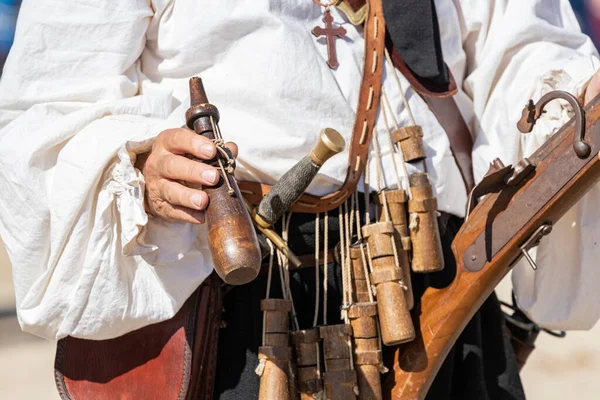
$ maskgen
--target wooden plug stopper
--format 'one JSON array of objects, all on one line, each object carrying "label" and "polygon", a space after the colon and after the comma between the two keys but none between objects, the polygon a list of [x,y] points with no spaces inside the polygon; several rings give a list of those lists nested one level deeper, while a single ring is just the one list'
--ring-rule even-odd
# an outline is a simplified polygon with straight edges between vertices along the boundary
[{"label": "wooden plug stopper", "polygon": [[389,212],[389,216],[394,226],[403,226],[407,229],[407,219],[406,206],[409,199],[407,193],[402,189],[395,189],[393,190],[383,190],[373,197],[374,202],[378,207],[379,222],[387,221],[387,217],[384,211],[384,205],[386,202]]},{"label": "wooden plug stopper", "polygon": [[282,299],[263,299],[261,302],[261,310],[263,310],[265,323],[264,326],[264,333],[268,335],[272,333],[289,334],[289,313],[291,310],[291,301]]},{"label": "wooden plug stopper", "polygon": [[350,256],[353,276],[360,280],[366,280],[366,275],[363,261],[362,250],[360,245],[355,244],[350,247]]},{"label": "wooden plug stopper", "polygon": [[343,400],[356,399],[356,392],[358,391],[356,370],[346,369],[348,370],[334,371],[329,371],[324,374],[325,394],[325,398],[328,400]]},{"label": "wooden plug stopper", "polygon": [[413,199],[409,201],[408,208],[411,221],[409,225],[413,251],[412,270],[417,273],[426,273],[440,271],[444,268],[444,259],[437,217],[437,202],[426,173],[416,173],[411,175],[409,180],[413,196]]},{"label": "wooden plug stopper", "polygon": [[366,238],[369,248],[370,255],[373,260],[382,257],[389,257],[394,255],[393,240],[394,228],[392,222],[380,222],[366,225],[362,228],[362,235]]},{"label": "wooden plug stopper", "polygon": [[319,372],[318,359],[320,336],[318,328],[303,330],[292,333],[291,338],[296,354],[296,363],[298,367],[297,376],[297,388],[302,393],[316,393],[321,391],[323,387],[322,381]]},{"label": "wooden plug stopper", "polygon": [[387,216],[384,209],[384,201],[386,201],[389,214],[389,218],[393,224],[396,236],[399,237],[401,242],[398,248],[408,252],[411,248],[410,237],[408,230],[408,219],[407,208],[408,196],[404,190],[400,189],[394,190],[385,190],[378,193],[374,198],[378,208],[379,222],[387,221]]},{"label": "wooden plug stopper", "polygon": [[368,284],[366,276],[366,270],[363,261],[362,250],[360,245],[354,245],[350,247],[350,254],[352,273],[352,278],[351,285],[352,285],[353,301],[361,303],[370,301]]},{"label": "wooden plug stopper", "polygon": [[377,306],[375,302],[367,302],[365,303],[356,303],[351,306],[348,311],[348,316],[351,322],[354,338],[378,338],[377,310]]},{"label": "wooden plug stopper", "polygon": [[423,131],[421,126],[414,125],[412,126],[408,126],[397,129],[392,132],[392,136],[395,143],[401,148],[403,156],[405,162],[416,162],[425,159],[426,155],[423,140]]},{"label": "wooden plug stopper", "polygon": [[291,337],[296,353],[296,362],[299,367],[311,366],[316,366],[318,362],[318,352],[320,339],[319,330],[316,328],[313,329],[303,330],[292,333]]},{"label": "wooden plug stopper", "polygon": [[[352,335],[352,327],[348,324],[340,324],[334,325],[320,327],[320,335],[323,341],[323,350],[326,368],[327,370],[334,369],[343,369],[350,368],[351,356],[351,350],[349,347],[349,340]],[[338,362],[334,360],[340,360]]]},{"label": "wooden plug stopper", "polygon": [[264,368],[260,377],[259,400],[268,400],[277,399],[290,400],[291,396],[288,379],[289,367],[289,363],[291,360],[291,348],[287,347],[280,347],[264,346],[259,348],[259,360],[264,363]]}]

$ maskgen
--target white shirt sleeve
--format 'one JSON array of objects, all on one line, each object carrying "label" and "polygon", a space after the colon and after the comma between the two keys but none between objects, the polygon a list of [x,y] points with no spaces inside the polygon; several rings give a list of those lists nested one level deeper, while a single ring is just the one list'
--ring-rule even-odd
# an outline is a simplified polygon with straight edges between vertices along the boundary
[{"label": "white shirt sleeve", "polygon": [[[467,59],[463,89],[473,102],[475,110],[475,143],[473,158],[476,179],[480,180],[494,158],[499,157],[508,166],[533,152],[572,117],[567,103],[551,102],[532,133],[524,136],[517,131],[516,124],[528,99],[536,100],[549,91],[560,89],[579,95],[584,84],[600,66],[597,53],[589,38],[581,32],[568,0],[536,0],[504,1],[455,0],[459,12],[464,46]],[[590,329],[600,317],[600,271],[597,260],[600,256],[600,212],[597,206],[600,196],[600,188],[596,187],[557,223],[551,235],[544,239],[533,255],[539,267],[535,272],[523,261],[515,267],[512,274],[514,289],[519,305],[535,322],[547,327],[557,329]]]},{"label": "white shirt sleeve", "polygon": [[187,224],[165,223],[147,216],[143,207],[144,178],[133,166],[136,154],[148,150],[152,140],[160,131],[181,125],[181,121],[171,117],[172,94],[143,83],[139,57],[144,49],[146,31],[154,13],[148,1],[69,0],[23,1],[18,22],[15,40],[0,83],[0,234],[9,254],[13,269],[19,321],[24,330],[43,337],[56,339],[69,335],[94,339],[112,338],[145,325],[172,317],[190,294],[212,270],[205,229]]}]

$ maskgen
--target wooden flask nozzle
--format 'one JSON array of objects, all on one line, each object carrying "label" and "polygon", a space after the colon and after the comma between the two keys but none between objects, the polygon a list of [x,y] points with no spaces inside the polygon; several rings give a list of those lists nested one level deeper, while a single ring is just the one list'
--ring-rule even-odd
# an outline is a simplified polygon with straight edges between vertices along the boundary
[{"label": "wooden flask nozzle", "polygon": [[289,381],[288,383],[289,364],[291,360],[291,347],[263,346],[259,348],[259,360],[265,364],[260,379],[259,400],[270,400],[275,399],[290,400]]},{"label": "wooden flask nozzle", "polygon": [[370,276],[371,282],[376,287],[376,294],[381,335],[383,343],[388,346],[399,344],[413,340],[415,336],[414,326],[407,306],[404,287],[400,270],[396,267],[393,252],[393,236],[394,230],[392,222],[380,222],[364,226],[362,232],[368,243],[373,270]]},{"label": "wooden flask nozzle", "polygon": [[433,190],[429,181],[426,173],[415,173],[410,176],[409,181],[413,198],[409,200],[408,207],[410,223],[410,231],[412,246],[412,270],[416,273],[427,273],[441,271],[444,267],[444,259],[437,217],[437,201],[433,194]]},{"label": "wooden flask nozzle", "polygon": [[[215,271],[227,284],[238,285],[250,282],[257,276],[260,269],[262,258],[255,230],[233,174],[227,172],[214,187],[201,187],[207,194],[210,201],[205,213],[205,217],[208,229],[209,245],[213,260]],[[189,82],[190,92],[190,107],[186,113],[187,126],[199,134],[211,140],[215,139],[214,126],[218,123],[219,115],[217,108],[209,103],[201,79],[197,77],[192,77]],[[196,184],[188,186],[199,188]]]},{"label": "wooden flask nozzle", "polygon": [[320,335],[323,341],[323,349],[326,371],[323,376],[326,400],[347,400],[356,398],[355,388],[357,387],[357,378],[356,371],[352,369],[352,357],[350,347],[350,339],[352,335],[352,327],[348,324],[335,325],[325,326],[320,328]]},{"label": "wooden flask nozzle", "polygon": [[290,400],[292,397],[289,378],[291,358],[291,348],[289,345],[289,314],[292,305],[290,300],[280,299],[263,299],[261,302],[261,310],[263,311],[264,325],[264,341],[263,346],[259,348],[259,360],[264,363],[264,368],[260,377],[259,400],[266,400],[277,399]]},{"label": "wooden flask nozzle", "polygon": [[353,329],[354,343],[354,358],[356,367],[359,392],[359,400],[382,400],[382,395],[380,372],[380,366],[382,362],[382,353],[379,347],[379,343],[377,323],[377,307],[376,303],[356,303],[349,308],[348,313]]},{"label": "wooden flask nozzle", "polygon": [[402,274],[402,280],[406,288],[405,295],[408,309],[411,310],[414,306],[414,298],[410,273],[410,267],[409,254],[412,247],[410,235],[408,231],[408,220],[407,207],[408,197],[406,193],[403,189],[398,189],[394,190],[383,190],[374,197],[374,201],[378,208],[379,222],[385,222],[387,217],[385,213],[384,200],[387,205],[389,216],[394,228],[394,238],[396,247],[398,254],[398,265]]}]

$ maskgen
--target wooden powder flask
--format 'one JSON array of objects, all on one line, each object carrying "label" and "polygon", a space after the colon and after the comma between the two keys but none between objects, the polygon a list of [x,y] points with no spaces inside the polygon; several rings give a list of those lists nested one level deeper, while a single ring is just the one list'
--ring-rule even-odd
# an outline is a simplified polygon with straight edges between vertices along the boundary
[{"label": "wooden powder flask", "polygon": [[425,159],[426,157],[423,140],[423,130],[421,126],[415,125],[407,126],[394,130],[392,134],[393,141],[401,148],[403,156],[405,162],[413,163]]},{"label": "wooden powder flask", "polygon": [[320,334],[318,328],[303,330],[291,333],[291,340],[295,350],[297,370],[297,388],[301,395],[301,399],[314,399],[313,394],[320,393],[323,389],[323,383],[320,375],[319,366]]},{"label": "wooden powder flask", "polygon": [[259,359],[264,359],[265,363],[260,380],[259,396],[259,400],[270,400],[274,399],[289,400],[291,396],[289,388],[288,377],[289,364],[292,356],[290,347],[277,347],[263,346],[259,348]]},{"label": "wooden powder flask", "polygon": [[412,243],[412,270],[416,273],[427,273],[441,271],[444,267],[444,258],[438,224],[437,215],[437,201],[433,194],[433,190],[426,173],[415,173],[410,176],[409,181],[413,198],[408,203],[408,208],[410,220],[410,231]]},{"label": "wooden powder flask", "polygon": [[259,348],[259,360],[263,360],[264,364],[264,368],[260,377],[260,381],[259,400],[264,400],[279,399],[288,400],[292,398],[289,379],[290,367],[290,363],[292,360],[292,351],[289,345],[289,313],[292,308],[292,304],[290,300],[280,299],[263,299],[261,302],[261,309],[263,312],[264,324],[264,341],[263,346]]},{"label": "wooden powder flask", "polygon": [[412,248],[412,244],[408,228],[407,209],[408,196],[403,189],[397,189],[393,190],[385,190],[379,193],[374,196],[374,202],[378,207],[379,222],[387,221],[384,209],[384,200],[387,204],[389,212],[389,216],[394,227],[394,237],[398,254],[398,261],[402,276],[402,280],[406,288],[405,293],[406,301],[408,309],[412,310],[414,306],[414,298],[410,270],[410,264],[409,253]]},{"label": "wooden powder flask", "polygon": [[[259,273],[262,257],[255,230],[233,174],[233,166],[229,165],[231,171],[221,171],[223,175],[217,184],[212,187],[202,187],[209,197],[209,204],[206,209],[205,216],[208,229],[209,245],[214,264],[215,270],[224,282],[233,285],[240,285],[252,281]],[[214,130],[219,120],[219,113],[217,108],[209,103],[200,77],[194,77],[189,80],[191,106],[186,113],[186,121],[188,128],[192,129],[198,134],[212,140],[218,139],[218,134]],[[227,150],[224,146],[216,145],[220,150],[211,164],[218,165],[219,159],[225,166]]]},{"label": "wooden powder flask", "polygon": [[352,326],[348,324],[339,324],[320,327],[320,335],[323,342],[323,351],[325,362],[325,371],[323,378],[325,389],[325,398],[328,400],[347,400],[356,398],[357,378],[356,371],[352,369],[353,361],[349,343],[352,333]]},{"label": "wooden powder flask", "polygon": [[363,236],[367,241],[372,262],[371,284],[375,286],[381,335],[383,343],[388,346],[396,345],[413,340],[416,335],[410,313],[407,306],[401,272],[395,265],[393,242],[394,228],[392,222],[379,222],[363,226],[362,231]]},{"label": "wooden powder flask", "polygon": [[353,304],[348,311],[348,315],[353,329],[354,345],[354,360],[356,368],[359,393],[358,400],[382,400],[382,394],[380,372],[380,367],[382,363],[382,353],[379,347],[379,343],[377,317],[377,305],[373,302]]}]

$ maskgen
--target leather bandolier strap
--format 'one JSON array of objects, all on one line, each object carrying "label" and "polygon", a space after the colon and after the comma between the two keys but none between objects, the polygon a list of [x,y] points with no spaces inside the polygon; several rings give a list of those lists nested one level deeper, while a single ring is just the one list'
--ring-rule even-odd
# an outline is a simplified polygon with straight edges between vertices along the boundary
[{"label": "leather bandolier strap", "polygon": [[[364,30],[365,46],[365,60],[357,110],[349,152],[348,170],[345,181],[339,190],[321,197],[305,194],[293,205],[290,212],[319,213],[335,209],[345,201],[355,189],[365,167],[372,133],[375,128],[375,123],[381,90],[386,30],[381,1],[373,1],[368,4],[366,0],[343,0],[343,10],[354,24],[366,15]],[[457,91],[455,80],[450,76],[450,87],[440,88],[416,77],[403,61],[399,53],[392,48],[392,62],[409,82],[414,90],[424,99],[449,138],[451,150],[462,177],[468,195],[474,186],[472,163],[472,155],[473,141],[468,127],[453,98]],[[255,182],[239,181],[240,190],[252,204],[258,205],[264,196],[268,193],[272,186]]]}]

